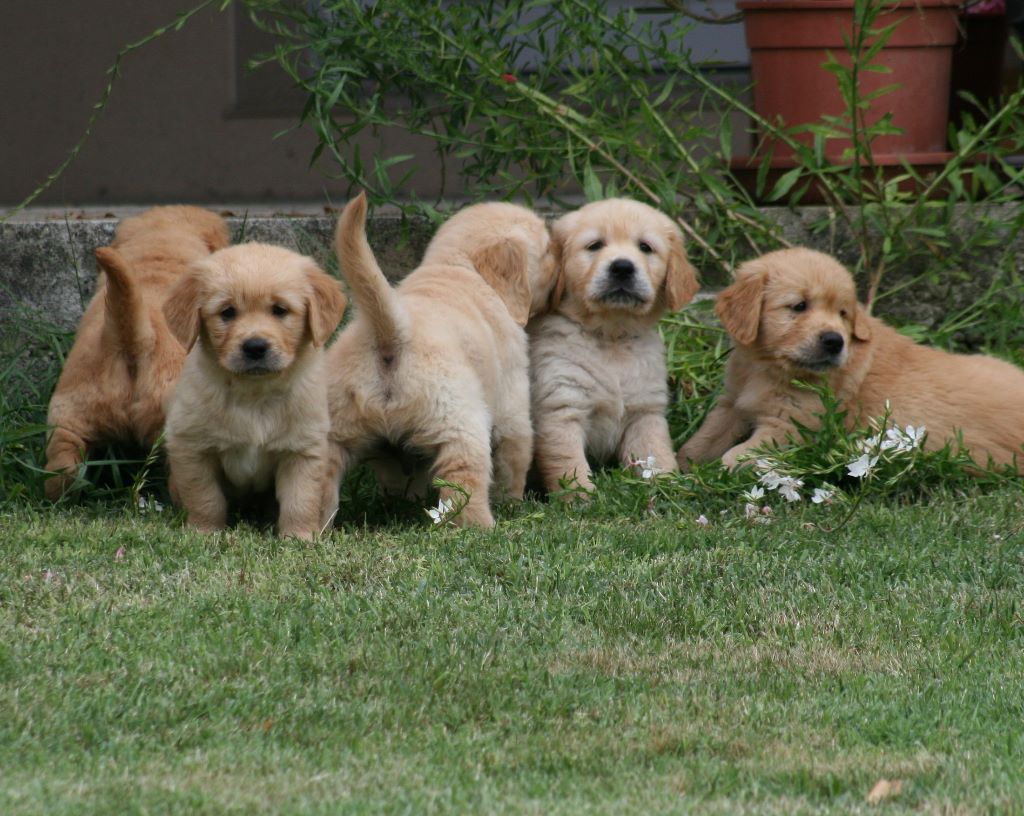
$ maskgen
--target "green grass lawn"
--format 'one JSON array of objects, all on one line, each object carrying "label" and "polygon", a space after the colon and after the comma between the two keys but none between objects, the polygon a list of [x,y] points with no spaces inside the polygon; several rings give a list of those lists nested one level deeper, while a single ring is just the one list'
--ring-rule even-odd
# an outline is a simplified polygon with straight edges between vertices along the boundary
[{"label": "green grass lawn", "polygon": [[[836,522],[844,509],[801,504],[781,509],[767,525],[746,520],[742,506],[708,509],[709,526],[694,522],[704,508],[699,496],[655,517],[617,511],[599,502],[580,510],[532,502],[503,512],[497,530],[485,533],[432,526],[420,509],[373,527],[350,520],[313,547],[244,527],[207,538],[183,532],[175,514],[125,510],[125,502],[49,509],[21,500],[0,511],[0,813],[588,813],[968,813],[1017,812],[1024,804],[1024,632],[1022,617],[1024,494],[1013,484],[986,490],[937,491],[926,504],[873,499],[862,504],[852,522],[830,535],[814,524]],[[876,808],[865,797],[881,778],[902,780],[902,791]]]}]

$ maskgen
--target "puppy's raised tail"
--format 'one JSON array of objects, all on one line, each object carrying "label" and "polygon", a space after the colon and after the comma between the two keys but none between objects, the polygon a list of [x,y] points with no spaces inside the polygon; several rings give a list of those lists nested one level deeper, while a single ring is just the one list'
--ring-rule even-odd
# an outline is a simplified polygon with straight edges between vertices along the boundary
[{"label": "puppy's raised tail", "polygon": [[142,295],[123,257],[112,247],[102,247],[95,250],[96,260],[106,277],[104,330],[108,348],[116,349],[124,355],[133,378],[153,355],[156,343],[155,331]]},{"label": "puppy's raised tail", "polygon": [[366,237],[365,227],[367,210],[366,193],[361,193],[344,208],[339,220],[335,238],[336,251],[342,273],[350,288],[360,314],[368,320],[382,354],[394,355],[407,340],[409,332],[407,314],[398,295],[390,285],[379,266]]}]

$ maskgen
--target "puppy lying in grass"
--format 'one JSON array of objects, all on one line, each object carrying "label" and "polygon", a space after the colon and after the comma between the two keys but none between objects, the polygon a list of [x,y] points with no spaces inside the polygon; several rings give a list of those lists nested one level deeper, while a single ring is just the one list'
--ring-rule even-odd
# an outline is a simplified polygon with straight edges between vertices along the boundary
[{"label": "puppy lying in grass", "polygon": [[828,384],[848,414],[847,421],[852,428],[884,415],[888,403],[891,419],[897,426],[924,426],[928,432],[925,447],[937,450],[961,433],[963,444],[977,462],[1007,465],[1021,459],[1024,440],[1024,371],[1004,361],[981,355],[957,355],[917,344],[872,316],[857,302],[854,282],[848,271],[830,256],[808,249],[788,249],[770,253],[740,266],[734,283],[720,294],[715,309],[735,344],[726,369],[724,392],[698,431],[679,449],[679,463],[720,459],[727,468],[735,468],[753,449],[770,442],[781,443],[795,431],[794,421],[816,429],[822,404],[814,392],[794,385],[793,380]]},{"label": "puppy lying in grass", "polygon": [[[359,460],[375,456],[375,469],[385,486],[403,490],[401,468],[389,451],[412,451],[429,461],[433,475],[458,487],[441,488],[443,506],[464,505],[453,520],[459,525],[489,528],[495,524],[489,503],[492,475],[502,493],[515,500],[522,497],[532,452],[527,344],[524,328],[533,304],[532,281],[541,287],[549,233],[541,219],[522,207],[501,203],[476,204],[459,212],[441,227],[426,250],[422,263],[392,290],[365,240],[366,199],[362,194],[348,204],[339,220],[336,236],[338,257],[358,310],[329,351],[331,434],[335,452],[333,493],[348,467]],[[410,476],[415,488],[425,488],[415,473]]]},{"label": "puppy lying in grass", "polygon": [[170,461],[172,497],[186,510],[189,526],[204,532],[222,529],[228,521],[228,501],[273,490],[278,503],[278,533],[310,541],[330,520],[335,508],[324,489],[328,420],[323,348],[340,320],[346,303],[338,282],[317,267],[311,259],[283,248],[253,243],[227,248],[196,264],[193,273],[182,280],[165,305],[170,324],[183,327],[182,343],[191,349],[167,410],[166,445]]},{"label": "puppy lying in grass", "polygon": [[541,315],[529,323],[532,403],[537,466],[547,491],[557,491],[563,482],[571,482],[587,492],[593,489],[589,462],[616,461],[625,467],[641,460],[652,470],[675,470],[675,456],[665,416],[668,396],[664,346],[656,326],[665,309],[676,311],[690,301],[698,289],[696,275],[685,254],[681,232],[669,217],[642,203],[623,199],[594,202],[557,220],[552,229],[552,251],[558,267],[550,314]]},{"label": "puppy lying in grass", "polygon": [[74,342],[50,402],[47,420],[52,429],[47,448],[46,470],[57,473],[45,482],[45,494],[54,501],[69,489],[85,456],[100,445],[126,441],[150,447],[157,441],[164,423],[164,399],[179,375],[186,353],[176,336],[181,330],[167,321],[161,308],[174,285],[186,274],[190,264],[229,244],[228,227],[219,215],[193,206],[158,207],[120,222],[111,245],[95,250],[100,270],[96,292],[81,319]]}]

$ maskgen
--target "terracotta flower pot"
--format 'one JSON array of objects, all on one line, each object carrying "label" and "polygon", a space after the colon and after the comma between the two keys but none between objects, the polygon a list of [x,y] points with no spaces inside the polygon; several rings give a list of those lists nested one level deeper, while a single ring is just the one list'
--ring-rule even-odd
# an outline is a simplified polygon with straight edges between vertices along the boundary
[{"label": "terracotta flower pot", "polygon": [[[829,50],[837,60],[849,66],[844,37],[852,36],[854,0],[743,0],[737,4],[743,12],[747,44],[750,49],[755,112],[769,121],[781,120],[788,126],[816,122],[824,115],[841,115],[845,110],[835,75],[822,68]],[[904,131],[902,135],[880,136],[872,142],[875,157],[903,157],[913,162],[916,155],[926,154],[931,162],[946,149],[951,62],[957,35],[957,0],[906,0],[879,14],[873,26],[879,29],[899,21],[886,44],[870,62],[889,67],[889,73],[861,72],[860,89],[862,96],[890,83],[900,87],[872,101],[866,119],[871,124],[888,112],[893,113],[893,124]],[[838,159],[850,142],[843,140],[826,141],[826,156]],[[781,159],[793,155],[793,149],[777,141],[772,152]],[[810,144],[813,137],[808,132],[793,138]]]}]

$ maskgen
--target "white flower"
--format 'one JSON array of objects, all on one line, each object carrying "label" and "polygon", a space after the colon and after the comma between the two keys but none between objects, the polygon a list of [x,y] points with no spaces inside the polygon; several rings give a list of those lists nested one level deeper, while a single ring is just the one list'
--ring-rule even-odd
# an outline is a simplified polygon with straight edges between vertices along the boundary
[{"label": "white flower", "polygon": [[[799,488],[804,484],[800,479],[782,474],[774,470],[769,470],[760,477],[759,481],[769,490],[777,490],[786,500],[791,502],[800,500]],[[747,494],[749,498],[759,498],[760,496],[753,496],[753,491]]]},{"label": "white flower", "polygon": [[860,448],[863,452],[868,453],[878,449],[881,439],[880,435],[876,435],[865,439],[860,442]]},{"label": "white flower", "polygon": [[799,489],[803,484],[802,480],[791,477],[786,477],[779,483],[778,492],[789,502],[799,501],[801,497]]},{"label": "white flower", "polygon": [[641,475],[643,479],[648,480],[652,478],[658,471],[655,458],[653,455],[649,455],[645,460],[640,460],[635,463],[638,466],[642,468]]},{"label": "white flower", "polygon": [[437,508],[427,508],[426,511],[432,520],[434,524],[439,524],[443,522],[445,518],[454,508],[454,502],[450,499],[440,499]]},{"label": "white flower", "polygon": [[769,490],[776,490],[786,477],[774,470],[769,470],[760,476],[759,481],[762,484]]},{"label": "white flower", "polygon": [[709,526],[710,522],[704,514],[702,514],[697,517],[696,522],[699,526],[704,527]]},{"label": "white flower", "polygon": [[858,458],[847,464],[848,474],[856,478],[862,478],[868,474],[878,461],[878,456],[870,456],[867,452]]},{"label": "white flower", "polygon": [[905,435],[911,446],[915,448],[920,446],[923,443],[926,432],[925,426],[921,426],[915,427],[908,425],[905,430]]},{"label": "white flower", "polygon": [[143,496],[139,496],[138,501],[138,508],[144,510],[151,506],[154,511],[161,512],[165,509],[162,503],[157,500],[148,500]]},{"label": "white flower", "polygon": [[815,504],[830,503],[832,497],[835,491],[828,489],[819,487],[814,489],[811,501]]},{"label": "white flower", "polygon": [[757,504],[749,503],[745,503],[745,514],[746,518],[754,518],[760,514],[760,509]]},{"label": "white flower", "polygon": [[754,502],[758,501],[764,497],[765,493],[764,487],[755,486],[744,493],[744,497],[749,501]]}]

